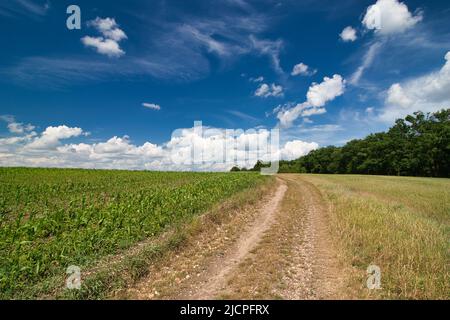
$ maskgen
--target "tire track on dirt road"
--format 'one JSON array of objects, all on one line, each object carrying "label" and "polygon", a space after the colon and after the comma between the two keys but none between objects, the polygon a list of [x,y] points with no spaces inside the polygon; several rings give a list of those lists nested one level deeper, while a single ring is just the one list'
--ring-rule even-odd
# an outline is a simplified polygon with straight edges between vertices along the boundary
[{"label": "tire track on dirt road", "polygon": [[264,189],[254,192],[264,192],[258,196],[259,200],[251,205],[247,205],[226,209],[222,214],[221,221],[209,221],[210,218],[200,219],[201,223],[196,225],[203,231],[192,238],[188,238],[187,245],[180,251],[172,253],[165,259],[152,265],[147,272],[147,276],[127,289],[117,292],[113,297],[124,299],[212,299],[218,296],[220,292],[227,284],[228,276],[257,245],[260,240],[273,223],[274,217],[287,189],[286,184],[280,179],[275,179]]},{"label": "tire track on dirt road", "polygon": [[192,296],[189,299],[199,300],[212,299],[216,297],[221,291],[225,289],[228,276],[259,243],[265,233],[270,227],[273,221],[279,205],[282,200],[287,189],[286,183],[282,183],[278,188],[273,198],[261,209],[257,218],[251,226],[241,235],[239,239],[230,251],[226,254],[224,258],[217,261],[211,266],[207,273],[209,274],[207,282]]},{"label": "tire track on dirt road", "polygon": [[282,294],[283,298],[288,299],[335,299],[343,296],[344,274],[338,260],[338,255],[334,244],[331,237],[328,213],[329,209],[325,203],[319,190],[312,184],[300,178],[299,174],[295,176],[285,175],[283,179],[290,181],[296,190],[298,197],[298,211],[304,214],[300,227],[301,231],[294,234],[296,241],[291,253],[292,259],[288,272],[293,275],[288,283],[290,284]]},{"label": "tire track on dirt road", "polygon": [[[275,190],[247,212],[240,208],[233,223],[219,227],[217,232],[211,231],[203,238],[195,240],[195,246],[178,254],[157,269],[156,273],[129,291],[128,298],[151,299],[169,299],[198,300],[222,298],[229,299],[337,299],[346,297],[343,290],[345,273],[342,268],[330,232],[329,209],[317,188],[297,175],[278,175]],[[230,228],[236,231],[229,233],[223,231]]]},{"label": "tire track on dirt road", "polygon": [[251,255],[233,274],[226,291],[222,296],[227,299],[285,299],[289,300],[336,299],[344,298],[345,294],[342,289],[344,284],[343,272],[340,265],[336,250],[332,241],[330,230],[329,209],[317,188],[303,179],[298,175],[281,175],[277,176],[286,183],[288,188],[282,203],[275,217],[275,222]]}]

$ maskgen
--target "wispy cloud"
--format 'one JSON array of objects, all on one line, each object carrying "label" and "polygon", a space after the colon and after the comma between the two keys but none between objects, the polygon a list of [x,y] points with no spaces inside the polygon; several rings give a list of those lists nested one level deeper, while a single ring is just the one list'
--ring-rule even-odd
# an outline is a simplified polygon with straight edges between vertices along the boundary
[{"label": "wispy cloud", "polygon": [[353,85],[358,85],[364,73],[367,69],[371,67],[375,58],[380,51],[383,45],[383,41],[376,41],[369,46],[366,52],[363,57],[362,62],[361,64],[351,76],[349,80],[349,83]]},{"label": "wispy cloud", "polygon": [[0,74],[8,75],[12,81],[27,86],[53,89],[95,81],[108,81],[120,78],[148,76],[161,80],[180,82],[191,81],[206,77],[210,73],[212,57],[225,68],[244,55],[259,55],[267,57],[275,70],[282,72],[279,53],[283,45],[282,39],[273,40],[262,37],[271,20],[267,13],[258,11],[250,3],[242,1],[214,4],[215,12],[199,15],[173,10],[170,17],[162,14],[135,20],[140,28],[152,30],[150,36],[141,38],[138,51],[123,56],[123,50],[118,43],[128,37],[113,19],[96,19],[97,23],[90,25],[96,27],[101,36],[90,35],[84,38],[85,45],[93,47],[100,53],[112,56],[122,56],[120,60],[106,61],[89,56],[31,57],[21,59],[14,65],[0,70]]},{"label": "wispy cloud", "polygon": [[161,110],[161,106],[157,104],[152,103],[148,103],[144,102],[143,104],[142,102],[142,106],[149,109],[158,111]]},{"label": "wispy cloud", "polygon": [[275,71],[280,74],[283,74],[284,72],[281,66],[280,58],[280,54],[283,47],[283,41],[280,39],[277,40],[259,39],[251,35],[250,38],[253,48],[257,54],[268,56],[270,60]]},{"label": "wispy cloud", "polygon": [[29,0],[8,0],[0,2],[0,14],[7,17],[24,16],[35,18],[39,18],[46,15],[51,6],[49,1]]},{"label": "wispy cloud", "polygon": [[24,86],[42,89],[59,89],[70,85],[74,85],[85,82],[104,80],[111,77],[120,72],[115,66],[110,63],[92,60],[88,60],[81,58],[64,58],[30,57],[21,60],[14,66],[1,70],[0,73],[16,83]]},{"label": "wispy cloud", "polygon": [[228,110],[227,112],[230,114],[235,116],[243,120],[247,121],[256,122],[260,121],[261,120],[257,118],[253,116],[252,116],[240,111],[236,110]]}]

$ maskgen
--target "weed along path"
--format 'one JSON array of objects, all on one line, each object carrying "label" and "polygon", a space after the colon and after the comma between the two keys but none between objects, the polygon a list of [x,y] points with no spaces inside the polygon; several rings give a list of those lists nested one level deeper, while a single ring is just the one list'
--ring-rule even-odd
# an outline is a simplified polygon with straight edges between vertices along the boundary
[{"label": "weed along path", "polygon": [[188,245],[157,265],[151,267],[146,278],[118,297],[136,299],[188,299],[197,300],[218,298],[223,299],[321,299],[342,297],[341,290],[343,283],[342,274],[333,245],[328,232],[327,208],[318,190],[311,184],[303,180],[297,175],[280,175],[272,191],[260,202],[255,204],[250,208],[239,208],[232,217],[213,230],[201,232],[189,241]]}]

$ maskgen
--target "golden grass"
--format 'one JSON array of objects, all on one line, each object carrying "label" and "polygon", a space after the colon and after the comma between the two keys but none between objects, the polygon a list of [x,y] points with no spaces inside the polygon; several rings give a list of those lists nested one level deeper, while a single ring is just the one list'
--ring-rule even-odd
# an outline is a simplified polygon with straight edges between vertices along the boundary
[{"label": "golden grass", "polygon": [[[326,175],[302,175],[302,178],[314,184],[320,189],[330,206],[330,216],[333,236],[345,252],[346,257],[357,271],[354,276],[351,284],[357,291],[359,296],[354,298],[415,299],[446,299],[450,298],[449,245],[450,191],[450,179],[438,179],[367,176]],[[365,285],[366,269],[371,263],[381,267],[382,276],[381,280],[382,290],[368,290]]]}]

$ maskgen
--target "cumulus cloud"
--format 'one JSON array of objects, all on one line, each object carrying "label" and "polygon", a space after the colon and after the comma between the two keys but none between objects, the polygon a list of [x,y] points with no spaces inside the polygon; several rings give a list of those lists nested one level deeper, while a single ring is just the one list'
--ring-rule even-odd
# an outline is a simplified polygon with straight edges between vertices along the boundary
[{"label": "cumulus cloud", "polygon": [[450,51],[445,56],[446,61],[440,70],[400,83],[396,83],[391,86],[387,92],[385,102],[385,106],[379,115],[380,119],[387,122],[391,122],[398,118],[401,118],[416,111],[431,112],[450,107]]},{"label": "cumulus cloud", "polygon": [[322,107],[328,102],[341,95],[344,93],[345,85],[345,80],[339,75],[335,74],[332,78],[325,77],[323,82],[319,84],[315,83],[309,88],[307,95],[307,100],[312,106],[317,107]]},{"label": "cumulus cloud", "polygon": [[78,137],[84,133],[82,129],[77,127],[69,127],[65,125],[60,126],[56,127],[49,126],[51,127],[46,128],[44,132],[40,136],[35,138],[32,142],[24,146],[29,149],[48,149],[57,146],[60,142],[60,140],[66,139],[74,137]]},{"label": "cumulus cloud", "polygon": [[307,98],[306,102],[297,104],[293,107],[288,106],[286,107],[279,107],[274,110],[277,114],[281,126],[286,128],[292,126],[293,122],[300,117],[307,117],[326,113],[326,109],[323,107],[328,103],[344,93],[346,81],[341,76],[336,74],[331,78],[325,77],[323,82],[318,84],[314,83],[311,85],[307,93]]},{"label": "cumulus cloud", "polygon": [[127,36],[123,30],[121,30],[116,22],[114,18],[107,18],[103,19],[98,17],[96,19],[88,22],[88,26],[92,26],[103,35],[99,37],[86,36],[81,39],[82,43],[86,46],[95,48],[98,53],[105,55],[109,57],[120,57],[126,53],[120,48],[119,42],[127,38]]},{"label": "cumulus cloud", "polygon": [[389,35],[403,32],[411,28],[422,20],[422,15],[420,12],[415,15],[410,12],[406,4],[397,0],[378,0],[375,4],[368,7],[362,22],[365,27],[370,30],[375,30],[376,33],[382,35]]},{"label": "cumulus cloud", "polygon": [[315,150],[319,148],[318,144],[314,142],[310,143],[299,140],[293,140],[295,141],[290,141],[286,143],[284,147],[281,151],[282,158],[288,160],[292,160],[300,158],[302,156],[306,155],[313,150]]},{"label": "cumulus cloud", "polygon": [[340,38],[345,42],[353,42],[357,40],[357,30],[350,26],[345,27],[343,30],[340,34]]},{"label": "cumulus cloud", "polygon": [[146,108],[159,111],[160,109],[161,111],[161,106],[157,104],[151,103],[142,103],[142,107],[143,106]]},{"label": "cumulus cloud", "polygon": [[88,25],[93,27],[97,29],[104,37],[118,42],[124,39],[127,39],[127,36],[124,31],[120,29],[114,18],[107,18],[103,19],[98,17],[96,19],[88,22]]},{"label": "cumulus cloud", "polygon": [[388,91],[388,94],[386,100],[387,104],[391,105],[395,105],[400,107],[402,108],[406,108],[410,106],[413,102],[404,92],[402,86],[398,83],[392,85]]},{"label": "cumulus cloud", "polygon": [[273,84],[269,85],[264,83],[259,86],[255,92],[255,96],[267,98],[268,97],[279,97],[283,96],[283,87],[280,85]]},{"label": "cumulus cloud", "polygon": [[86,36],[81,39],[81,40],[84,45],[88,47],[92,47],[95,48],[98,53],[106,55],[110,57],[119,57],[125,54],[125,52],[121,49],[119,44],[115,41],[110,39],[105,39],[101,37],[94,37]]},{"label": "cumulus cloud", "polygon": [[270,161],[279,158],[289,160],[297,158],[319,147],[316,143],[297,140],[289,141],[281,146],[274,142],[272,132],[266,129],[235,130],[214,128],[195,125],[193,128],[188,128],[175,130],[169,141],[160,145],[149,142],[138,145],[134,144],[128,136],[121,137],[115,136],[105,141],[92,143],[85,141],[78,143],[69,142],[64,145],[63,140],[75,138],[82,139],[86,132],[80,128],[62,125],[48,127],[38,135],[15,136],[0,139],[0,166],[31,166],[97,168],[112,169],[132,169],[198,171],[221,171],[228,170],[235,165],[243,167],[252,167],[257,160]]},{"label": "cumulus cloud", "polygon": [[316,70],[311,70],[311,68],[307,65],[303,63],[299,63],[294,66],[292,71],[291,74],[292,76],[296,76],[300,75],[307,76],[313,75],[318,71]]},{"label": "cumulus cloud", "polygon": [[141,158],[145,159],[148,158],[157,158],[163,156],[163,151],[161,147],[151,143],[147,142],[140,146],[137,146],[131,143],[128,136],[120,137],[115,136],[105,142],[90,144],[83,143],[77,144],[70,144],[58,147],[57,151],[64,155],[73,155],[81,157],[85,159],[85,161],[93,160],[101,163],[112,160],[121,160],[119,158],[138,161]]}]

